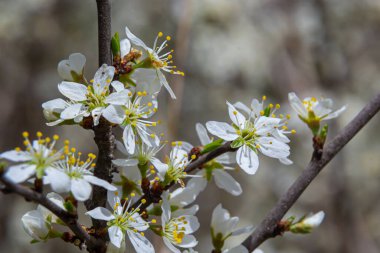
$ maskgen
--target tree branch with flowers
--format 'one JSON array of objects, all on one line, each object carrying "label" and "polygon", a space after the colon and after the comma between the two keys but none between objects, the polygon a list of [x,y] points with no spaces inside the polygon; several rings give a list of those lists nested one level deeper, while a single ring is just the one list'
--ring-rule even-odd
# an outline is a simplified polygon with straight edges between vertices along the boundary
[{"label": "tree branch with flowers", "polygon": [[[263,155],[273,158],[286,165],[291,165],[289,138],[296,131],[288,129],[289,114],[280,114],[280,105],[268,103],[265,95],[261,100],[253,99],[249,107],[240,102],[226,104],[231,122],[208,121],[205,125],[197,123],[196,128],[200,144],[195,146],[185,141],[171,141],[171,150],[164,162],[158,158],[166,144],[153,129],[160,123],[151,119],[158,109],[157,96],[163,86],[172,98],[176,98],[166,78],[166,74],[185,75],[172,64],[173,51],[167,48],[171,37],[159,32],[151,48],[131,32],[129,28],[125,28],[126,38],[121,39],[118,33],[111,37],[111,6],[109,0],[97,0],[99,36],[99,68],[90,80],[84,74],[86,59],[84,55],[76,52],[58,64],[58,72],[63,81],[58,84],[58,90],[64,97],[51,100],[42,104],[43,112],[49,126],[76,125],[94,131],[94,139],[98,149],[98,156],[91,153],[85,156],[70,145],[70,140],[60,141],[60,136],[46,137],[38,131],[34,140],[27,131],[23,133],[23,147],[1,153],[0,158],[11,164],[1,163],[0,179],[3,193],[14,193],[38,204],[37,209],[27,212],[22,218],[23,226],[34,242],[43,242],[55,238],[59,238],[91,253],[125,252],[127,244],[131,244],[137,253],[156,252],[148,238],[159,235],[170,252],[194,252],[198,242],[193,234],[201,225],[196,216],[199,206],[193,202],[213,178],[218,187],[235,196],[242,194],[242,187],[230,174],[235,163],[247,174],[254,175],[259,167],[259,156]],[[301,100],[293,93],[289,93],[289,102],[300,118],[312,132],[314,152],[310,163],[295,182],[267,215],[258,227],[250,226],[236,228],[239,218],[233,216],[220,204],[213,210],[210,229],[214,253],[232,253],[261,252],[257,247],[266,240],[286,232],[299,233],[309,233],[323,221],[324,211],[311,216],[283,218],[305,189],[325,166],[368,122],[380,110],[380,95],[376,96],[338,135],[326,144],[328,125],[322,125],[322,121],[336,118],[344,111],[345,107],[334,111],[332,100],[311,98]],[[87,209],[86,215],[91,218],[92,224],[86,228],[79,219],[78,208],[83,203]],[[235,235],[245,235],[245,242],[232,248],[226,248],[226,240]],[[122,128],[122,136],[114,136],[115,127]],[[121,157],[114,158],[115,148],[121,152]],[[49,186],[52,192],[46,193]]]}]

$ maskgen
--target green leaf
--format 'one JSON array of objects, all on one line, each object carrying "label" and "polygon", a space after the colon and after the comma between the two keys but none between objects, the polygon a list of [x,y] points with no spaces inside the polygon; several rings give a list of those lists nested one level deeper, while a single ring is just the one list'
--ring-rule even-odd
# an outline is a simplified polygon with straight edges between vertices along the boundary
[{"label": "green leaf", "polygon": [[120,41],[119,34],[116,32],[112,38],[111,41],[111,46],[112,52],[114,56],[119,56],[120,54]]},{"label": "green leaf", "polygon": [[222,145],[223,141],[222,139],[218,139],[218,140],[212,142],[204,146],[202,151],[199,153],[202,155],[206,153],[210,152],[216,149]]},{"label": "green leaf", "polygon": [[231,147],[233,148],[237,148],[241,147],[244,143],[244,140],[241,138],[239,138],[235,140],[231,143]]}]

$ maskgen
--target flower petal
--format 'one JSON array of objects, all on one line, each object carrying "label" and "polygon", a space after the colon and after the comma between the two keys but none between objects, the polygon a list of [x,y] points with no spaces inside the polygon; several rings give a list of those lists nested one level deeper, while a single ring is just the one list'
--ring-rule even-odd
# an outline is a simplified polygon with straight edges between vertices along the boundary
[{"label": "flower petal", "polygon": [[122,58],[130,52],[131,48],[131,44],[129,40],[130,39],[124,39],[120,41],[120,50],[121,58]]},{"label": "flower petal", "polygon": [[181,251],[174,246],[166,237],[163,237],[163,239],[164,243],[171,252],[176,253],[181,253]]},{"label": "flower petal", "polygon": [[129,154],[133,154],[135,150],[135,146],[136,142],[135,138],[135,134],[131,125],[127,125],[124,130],[123,133],[123,141],[126,148]]},{"label": "flower petal", "polygon": [[168,82],[167,81],[165,76],[164,75],[160,70],[156,70],[157,75],[160,81],[161,85],[163,85],[169,93],[172,99],[176,99],[176,97]]},{"label": "flower petal", "polygon": [[115,68],[112,66],[108,66],[105,64],[103,64],[97,71],[95,74],[94,79],[93,86],[95,94],[101,95],[100,94],[103,92],[107,91],[110,83],[111,83],[112,80],[115,72]]},{"label": "flower petal", "polygon": [[10,166],[5,173],[4,176],[9,179],[15,183],[21,183],[33,176],[36,172],[36,167],[35,165],[25,164],[20,164],[18,165]]},{"label": "flower petal", "polygon": [[127,38],[131,41],[130,42],[135,45],[141,47],[146,50],[148,50],[149,49],[143,41],[137,37],[130,31],[128,27],[125,27],[125,30]]},{"label": "flower petal", "polygon": [[238,136],[236,133],[235,129],[230,125],[224,122],[210,121],[206,123],[207,130],[212,134],[219,137],[220,138],[227,141],[231,141],[235,140]]},{"label": "flower petal", "polygon": [[92,187],[91,186],[86,180],[82,179],[73,179],[71,182],[71,191],[75,198],[76,199],[79,201],[84,201],[88,199],[89,199],[90,196],[92,191]]},{"label": "flower petal", "polygon": [[108,228],[108,232],[111,243],[117,247],[120,248],[125,236],[122,231],[118,226],[110,226],[112,227]]},{"label": "flower petal", "polygon": [[264,155],[275,158],[285,158],[289,156],[290,155],[289,146],[286,144],[272,137],[261,137],[257,139],[257,143],[260,145],[259,149]]},{"label": "flower petal", "polygon": [[235,196],[237,196],[241,194],[242,193],[242,189],[239,183],[229,174],[225,171],[221,169],[215,169],[214,171],[213,169],[213,174],[216,185],[220,188],[225,190],[231,194]]},{"label": "flower petal", "polygon": [[323,118],[323,120],[327,120],[332,119],[337,117],[346,110],[346,106],[343,106],[343,107],[329,114],[327,117]]},{"label": "flower petal", "polygon": [[52,189],[56,192],[61,193],[68,192],[70,191],[71,183],[70,177],[65,173],[59,170],[54,168],[51,168],[46,170],[46,176],[45,176],[48,180],[49,184],[50,184]]},{"label": "flower petal", "polygon": [[115,217],[108,209],[107,209],[103,207],[96,207],[96,208],[85,213],[87,215],[88,215],[94,219],[101,220],[110,221],[116,218]]},{"label": "flower petal", "polygon": [[127,230],[127,233],[130,240],[137,253],[154,253],[155,251],[153,246],[146,237],[143,236],[139,233],[135,233],[129,230]]},{"label": "flower petal", "polygon": [[294,92],[290,92],[288,95],[288,97],[291,107],[295,110],[297,114],[303,117],[307,118],[307,111],[302,102]]},{"label": "flower petal", "polygon": [[179,245],[180,247],[185,248],[190,248],[195,247],[198,243],[198,242],[194,236],[192,235],[185,235],[183,239],[182,238],[182,242]]},{"label": "flower petal", "polygon": [[112,161],[113,164],[117,166],[124,167],[137,166],[138,162],[138,160],[136,159],[116,159]]},{"label": "flower petal", "polygon": [[237,152],[236,157],[237,162],[239,165],[246,173],[251,175],[255,174],[258,168],[259,164],[258,156],[257,156],[256,152],[252,150],[252,149],[245,145],[243,145],[243,146],[239,148]]},{"label": "flower petal", "polygon": [[93,122],[94,126],[97,126],[99,123],[100,118],[102,115],[103,110],[104,112],[104,107],[98,107],[94,109],[91,111],[92,119],[93,117]]},{"label": "flower petal", "polygon": [[78,103],[79,104],[74,104],[68,107],[63,111],[62,110],[61,116],[60,114],[61,119],[65,119],[65,120],[69,119],[73,119],[84,113],[83,106],[82,104]]},{"label": "flower petal", "polygon": [[83,178],[88,182],[94,185],[100,186],[110,191],[115,191],[118,189],[115,186],[106,181],[95,176],[89,175],[84,175]]},{"label": "flower petal", "polygon": [[70,99],[74,101],[83,101],[87,100],[86,93],[87,95],[87,88],[85,85],[73,82],[70,82],[64,81],[59,84],[58,85],[58,90],[65,96]]},{"label": "flower petal", "polygon": [[117,106],[109,105],[108,107],[104,109],[102,113],[103,117],[109,121],[110,122],[116,124],[120,124],[124,121],[125,117],[125,113],[121,106]]},{"label": "flower petal", "polygon": [[237,111],[235,107],[227,101],[229,116],[232,122],[236,125],[242,127],[240,128],[244,127],[244,126],[246,119],[243,114],[242,114],[238,111]]},{"label": "flower petal", "polygon": [[202,145],[206,145],[210,143],[211,141],[210,137],[208,135],[207,130],[202,124],[198,123],[196,123],[196,131]]},{"label": "flower petal", "polygon": [[33,158],[31,156],[28,152],[22,151],[11,150],[9,151],[3,152],[0,156],[1,159],[6,159],[15,162],[22,162],[29,161]]}]

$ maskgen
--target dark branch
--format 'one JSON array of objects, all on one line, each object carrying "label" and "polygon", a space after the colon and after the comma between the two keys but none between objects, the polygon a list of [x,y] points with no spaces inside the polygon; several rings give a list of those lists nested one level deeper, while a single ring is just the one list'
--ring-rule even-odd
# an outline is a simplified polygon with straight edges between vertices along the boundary
[{"label": "dark branch", "polygon": [[96,0],[97,5],[98,17],[98,37],[99,59],[99,66],[103,64],[112,65],[111,50],[111,5],[109,0]]},{"label": "dark branch", "polygon": [[250,252],[257,248],[261,244],[268,239],[278,235],[276,232],[277,225],[288,211],[294,204],[303,192],[315,178],[319,173],[335,156],[371,119],[380,109],[380,94],[370,101],[346,127],[330,142],[324,148],[321,158],[316,151],[307,167],[288,190],[278,201],[274,207],[269,212],[252,234],[243,244]]},{"label": "dark branch", "polygon": [[83,228],[77,221],[77,216],[66,211],[55,204],[47,198],[42,194],[32,190],[27,187],[12,182],[12,181],[1,175],[0,180],[5,186],[7,191],[15,193],[24,197],[29,200],[31,200],[45,207],[64,222],[72,231],[76,236],[86,243],[87,247],[91,248],[92,247],[96,247],[96,242]]}]

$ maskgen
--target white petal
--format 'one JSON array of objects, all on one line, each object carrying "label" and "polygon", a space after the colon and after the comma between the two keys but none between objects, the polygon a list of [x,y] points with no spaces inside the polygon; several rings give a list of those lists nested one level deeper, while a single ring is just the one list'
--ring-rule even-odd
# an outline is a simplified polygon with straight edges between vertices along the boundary
[{"label": "white petal", "polygon": [[114,75],[115,69],[113,66],[108,66],[105,64],[103,64],[97,71],[95,74],[93,84],[94,92],[99,95],[103,92],[107,91],[110,83],[111,83],[112,80]]},{"label": "white petal", "polygon": [[65,173],[56,169],[52,168],[46,170],[46,176],[44,177],[48,178],[48,180],[52,188],[55,192],[61,193],[68,192],[70,191],[71,181],[69,176]]},{"label": "white petal", "polygon": [[83,178],[88,182],[94,185],[100,186],[110,191],[115,191],[118,189],[115,186],[106,181],[95,176],[89,175],[84,175]]},{"label": "white petal", "polygon": [[78,104],[74,104],[68,107],[63,111],[62,112],[60,116],[61,118],[66,120],[67,119],[73,119],[80,115],[82,115],[84,111],[83,109],[83,105],[79,103]]},{"label": "white petal", "polygon": [[130,31],[128,27],[125,27],[126,35],[127,37],[132,43],[133,44],[137,46],[139,46],[145,49],[145,50],[149,49],[143,41],[137,37]]},{"label": "white petal", "polygon": [[10,166],[5,173],[4,176],[12,181],[16,183],[21,183],[33,176],[36,172],[36,167],[35,165],[25,164],[20,164],[18,165]]},{"label": "white petal", "polygon": [[80,53],[74,53],[69,56],[69,58],[70,64],[72,68],[72,70],[79,74],[82,73],[84,65],[85,65],[86,59],[84,55]]},{"label": "white petal", "polygon": [[58,86],[59,91],[65,96],[70,99],[74,101],[83,101],[87,100],[86,93],[87,95],[87,88],[85,85],[73,82],[69,82],[63,81],[65,82],[61,82]]},{"label": "white petal", "polygon": [[165,224],[170,220],[171,216],[171,208],[169,202],[168,203],[169,192],[165,191],[162,194],[162,203],[161,207],[162,211],[162,223]]},{"label": "white petal", "polygon": [[223,251],[223,253],[249,253],[247,249],[244,246],[240,245],[238,246],[237,246],[228,250]]},{"label": "white petal", "polygon": [[138,162],[138,160],[136,159],[116,159],[112,161],[113,164],[117,166],[124,167],[137,166]]},{"label": "white petal", "polygon": [[229,116],[232,122],[236,125],[242,127],[244,126],[246,120],[243,114],[242,114],[238,111],[236,109],[233,105],[228,102],[226,102],[228,106],[228,108]]},{"label": "white petal", "polygon": [[135,134],[131,125],[127,125],[124,130],[123,133],[123,141],[126,148],[129,154],[133,154],[135,150],[135,146],[136,142],[135,138]]},{"label": "white petal", "polygon": [[176,253],[181,253],[181,251],[174,246],[166,237],[163,237],[164,244],[166,245],[171,252]]},{"label": "white petal", "polygon": [[91,186],[86,180],[82,179],[73,179],[71,182],[71,191],[75,198],[76,199],[79,201],[84,201],[88,199],[89,199],[90,196],[92,191],[92,187]]},{"label": "white petal", "polygon": [[332,119],[337,117],[346,110],[346,106],[343,106],[343,107],[329,114],[327,117],[323,118],[323,120],[327,120]]},{"label": "white petal", "polygon": [[255,174],[258,168],[259,164],[258,156],[257,156],[256,152],[251,149],[248,146],[244,145],[243,146],[239,148],[237,152],[236,157],[237,162],[242,169],[248,174],[252,174],[251,175]]},{"label": "white petal", "polygon": [[63,110],[68,106],[68,103],[62,99],[58,98],[59,99],[54,99],[46,102],[42,104],[42,108],[53,112],[57,112],[59,113]]},{"label": "white petal", "polygon": [[303,224],[308,225],[312,227],[316,227],[320,225],[322,222],[325,216],[325,213],[322,211],[319,212],[309,217],[305,218],[302,222]]},{"label": "white petal", "polygon": [[248,234],[248,235],[252,233],[254,229],[254,227],[252,226],[247,226],[236,230],[232,232],[232,235],[235,236],[244,234]]},{"label": "white petal", "polygon": [[96,208],[85,213],[87,215],[88,215],[93,218],[99,220],[111,221],[111,220],[115,219],[115,216],[107,209],[103,207],[96,207]]},{"label": "white petal", "polygon": [[150,129],[143,124],[138,123],[137,128],[138,134],[142,140],[147,146],[151,147],[155,147],[159,146],[160,142],[160,140],[156,134]]},{"label": "white petal", "polygon": [[185,215],[183,216],[187,222],[182,224],[183,227],[185,228],[184,233],[186,234],[190,234],[198,230],[200,226],[200,224],[197,217],[192,215]]},{"label": "white petal", "polygon": [[223,154],[216,158],[216,161],[222,164],[233,164],[235,162],[235,158],[232,153],[226,153],[224,154]]},{"label": "white petal", "polygon": [[220,138],[227,141],[231,141],[235,140],[238,136],[236,133],[235,129],[230,125],[224,122],[222,122],[210,121],[206,123],[207,130],[212,134],[219,137]]},{"label": "white petal", "polygon": [[228,231],[224,231],[223,228],[225,225],[230,219],[230,215],[228,211],[227,210],[223,208],[221,204],[218,204],[214,209],[212,215],[211,223],[211,227],[213,228],[215,233],[229,234],[228,233]]},{"label": "white petal", "polygon": [[234,105],[235,108],[244,112],[248,115],[250,114],[251,110],[246,105],[241,102],[236,102]]},{"label": "white petal", "polygon": [[130,93],[130,91],[126,89],[120,91],[115,93],[111,93],[105,100],[106,103],[114,105],[123,105],[127,103],[130,99],[129,95]]},{"label": "white petal", "polygon": [[292,163],[294,162],[289,159],[285,157],[286,158],[279,158],[279,161],[285,165],[289,165],[294,164]]},{"label": "white petal", "polygon": [[167,81],[164,75],[160,70],[156,70],[157,74],[161,84],[164,86],[169,93],[172,99],[176,99],[176,97],[173,91]]},{"label": "white petal", "polygon": [[288,97],[291,107],[295,110],[297,114],[301,115],[303,117],[307,118],[307,111],[302,102],[294,92],[290,92],[288,95]]},{"label": "white petal", "polygon": [[196,123],[196,131],[202,145],[206,145],[210,143],[211,141],[210,137],[208,135],[207,130],[202,124],[198,123]]},{"label": "white petal", "polygon": [[161,180],[163,180],[165,176],[166,172],[168,169],[168,165],[164,163],[163,163],[159,160],[158,159],[153,157],[151,160],[151,162],[156,169],[157,169],[158,173],[159,176]]},{"label": "white petal", "polygon": [[[186,187],[196,190],[197,195],[206,188],[207,184],[207,181],[205,177],[193,177],[187,182]],[[201,172],[197,175],[200,175],[204,172],[200,171]]]},{"label": "white petal", "polygon": [[251,102],[251,108],[254,113],[256,117],[260,116],[260,112],[264,109],[263,107],[263,103],[260,103],[257,99],[253,99]]},{"label": "white petal", "polygon": [[118,226],[111,226],[113,227],[108,228],[108,232],[110,239],[111,243],[120,249],[122,241],[124,240],[124,236],[125,236],[122,231]]},{"label": "white petal", "polygon": [[277,158],[284,158],[288,157],[290,153],[288,145],[284,143],[279,141],[276,139],[272,137],[262,137],[258,138],[257,142],[260,146],[259,150],[265,155],[270,157]]},{"label": "white petal", "polygon": [[116,80],[111,82],[111,86],[113,87],[116,92],[121,92],[119,91],[125,90],[124,84],[121,82]]},{"label": "white petal", "polygon": [[281,119],[277,118],[268,117],[264,116],[261,116],[256,120],[254,124],[256,129],[257,129],[256,132],[257,135],[265,136],[269,133],[271,133],[278,129],[275,128],[278,127],[280,123]]},{"label": "white petal", "polygon": [[11,151],[2,152],[4,153],[0,154],[0,158],[9,160],[15,162],[22,162],[29,161],[32,159],[31,155],[27,152],[23,151],[9,150]]},{"label": "white petal", "polygon": [[198,205],[194,205],[188,208],[178,209],[172,213],[173,215],[173,217],[178,217],[186,215],[193,215],[191,216],[197,215],[195,214],[199,211],[199,207]]},{"label": "white petal", "polygon": [[121,56],[122,58],[130,52],[131,48],[131,44],[129,40],[130,39],[124,39],[120,41],[120,50]]},{"label": "white petal", "polygon": [[98,107],[94,109],[91,111],[92,119],[93,117],[94,126],[97,126],[99,123],[100,118],[102,115],[103,110],[104,112],[104,108],[102,107]]},{"label": "white petal", "polygon": [[125,117],[125,113],[121,106],[115,106],[111,105],[109,106],[103,110],[102,114],[104,118],[108,120],[110,122],[116,124],[120,124],[124,121]]},{"label": "white petal", "polygon": [[242,189],[239,183],[230,175],[225,171],[221,169],[215,169],[214,171],[213,169],[213,174],[216,185],[220,188],[225,190],[231,194],[235,196],[237,196],[241,194],[242,193]]},{"label": "white petal", "polygon": [[49,231],[45,223],[44,218],[41,213],[37,210],[32,210],[27,213],[21,218],[23,225],[25,231],[33,238],[37,240],[39,240],[44,239],[47,235]]},{"label": "white petal", "polygon": [[194,236],[192,235],[185,235],[182,241],[179,245],[180,247],[185,248],[190,248],[195,247],[198,243],[198,242]]},{"label": "white petal", "polygon": [[154,253],[155,251],[153,246],[146,237],[143,236],[139,233],[135,233],[129,230],[127,230],[127,233],[130,240],[133,246],[137,253]]}]

